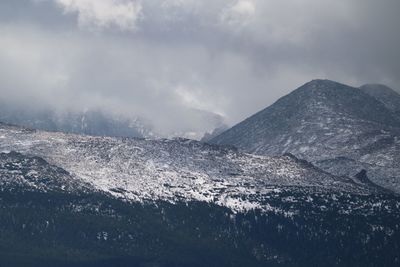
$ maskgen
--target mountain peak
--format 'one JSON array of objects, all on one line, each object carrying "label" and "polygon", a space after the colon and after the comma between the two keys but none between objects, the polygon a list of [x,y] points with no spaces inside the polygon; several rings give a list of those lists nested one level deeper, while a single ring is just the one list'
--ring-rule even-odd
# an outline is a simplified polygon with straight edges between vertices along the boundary
[{"label": "mountain peak", "polygon": [[294,92],[298,91],[302,92],[306,91],[310,93],[316,93],[316,95],[320,95],[322,93],[332,92],[338,93],[346,90],[347,91],[351,93],[354,90],[358,90],[358,89],[341,83],[326,79],[315,79],[308,82],[292,92]]},{"label": "mountain peak", "polygon": [[[371,167],[375,164],[380,166],[384,166],[388,169],[393,168],[395,174],[399,166],[392,163],[397,161],[398,147],[398,137],[400,130],[400,118],[394,110],[389,108],[387,103],[363,90],[332,81],[317,79],[307,83],[277,101],[272,105],[259,112],[209,141],[216,144],[232,145],[244,151],[262,155],[281,155],[289,152],[299,158],[304,159],[327,171],[351,177],[356,174],[351,172],[361,169],[367,169],[372,181],[389,188],[394,187],[380,178],[384,177],[388,181],[393,181],[395,189],[400,192],[400,183],[395,182],[397,178],[383,168]],[[361,164],[355,165],[349,161],[341,168],[331,170],[332,162],[336,162],[340,155],[356,161],[360,160]],[[326,168],[320,163],[328,159],[332,160]],[[384,152],[382,147],[389,147],[390,151]],[[348,173],[341,172],[348,169]]]},{"label": "mountain peak", "polygon": [[341,84],[340,83],[327,79],[314,79],[310,81],[303,85],[304,86],[318,88],[328,87],[335,86],[339,84]]}]

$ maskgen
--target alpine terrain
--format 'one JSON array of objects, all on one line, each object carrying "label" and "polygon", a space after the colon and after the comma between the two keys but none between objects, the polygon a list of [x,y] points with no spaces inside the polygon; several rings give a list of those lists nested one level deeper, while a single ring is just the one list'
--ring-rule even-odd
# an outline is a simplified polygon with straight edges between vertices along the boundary
[{"label": "alpine terrain", "polygon": [[132,138],[96,137],[33,130],[0,123],[0,266],[311,266],[397,266],[400,262],[400,197],[372,183],[360,171],[358,179],[332,175],[290,154],[279,156],[266,156],[247,154],[228,146],[211,145],[187,139],[155,140]]},{"label": "alpine terrain", "polygon": [[319,168],[334,175],[352,177],[356,183],[362,177],[379,186],[400,193],[400,95],[386,86],[378,85],[365,85],[360,88],[356,88],[328,80],[313,80],[280,99],[272,105],[254,115],[212,139],[209,143],[232,145],[243,151],[260,155],[281,155],[288,153],[310,162]]},{"label": "alpine terrain", "polygon": [[[400,90],[400,50],[400,0],[374,1],[256,0],[0,0],[0,267],[400,267]],[[314,79],[295,90],[294,85],[300,85],[319,75],[356,86],[350,86],[330,80]]]}]

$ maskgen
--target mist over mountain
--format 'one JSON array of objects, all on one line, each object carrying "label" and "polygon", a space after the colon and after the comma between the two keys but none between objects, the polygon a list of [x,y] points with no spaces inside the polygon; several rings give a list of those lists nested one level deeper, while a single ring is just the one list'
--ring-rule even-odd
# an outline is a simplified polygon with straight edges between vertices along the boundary
[{"label": "mist over mountain", "polygon": [[400,117],[400,93],[384,85],[378,84],[368,84],[360,87],[361,90],[372,96],[384,104],[386,108],[392,111],[397,114],[398,117]]},{"label": "mist over mountain", "polygon": [[[24,105],[3,100],[0,105],[0,121],[21,126],[51,131],[82,134],[98,136],[131,137],[152,138],[152,139],[181,137],[200,140],[206,134],[210,133],[224,125],[224,118],[220,115],[205,111],[196,109],[191,109],[187,111],[188,115],[193,121],[193,123],[182,125],[174,129],[166,130],[171,127],[163,127],[152,121],[143,117],[113,112],[109,110],[99,108],[82,111],[58,109],[54,107]],[[174,118],[171,118],[171,125],[175,124]],[[170,123],[166,122],[163,124],[167,125]]]},{"label": "mist over mountain", "polygon": [[280,155],[286,153],[291,153],[298,157],[309,161],[323,169],[334,174],[352,177],[363,169],[367,170],[367,176],[377,184],[396,191],[400,191],[400,179],[399,175],[400,161],[400,119],[397,113],[396,100],[399,96],[393,90],[388,91],[392,97],[386,97],[387,90],[376,93],[366,93],[366,87],[359,89],[328,80],[313,80],[278,100],[277,102],[235,126],[211,140],[212,143],[233,145],[247,152],[263,155]]},{"label": "mist over mountain", "polygon": [[299,0],[293,1],[253,0],[0,0],[0,267],[308,267],[312,266],[363,267],[400,267],[400,69],[399,0]]}]

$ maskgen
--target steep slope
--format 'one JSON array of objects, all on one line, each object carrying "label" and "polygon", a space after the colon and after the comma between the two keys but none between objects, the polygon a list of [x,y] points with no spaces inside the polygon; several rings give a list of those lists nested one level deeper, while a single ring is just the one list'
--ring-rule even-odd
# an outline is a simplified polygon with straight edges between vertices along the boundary
[{"label": "steep slope", "polygon": [[302,86],[270,106],[211,140],[211,143],[233,145],[247,152],[263,155],[281,155],[285,153],[291,153],[298,157],[311,162],[325,170],[337,175],[354,176],[363,169],[367,170],[368,177],[377,184],[396,191],[400,192],[400,118],[383,103],[361,90],[331,81],[325,80],[314,80]]},{"label": "steep slope", "polygon": [[359,176],[361,183],[357,184],[345,177],[337,177],[323,172],[309,163],[289,155],[277,157],[259,156],[241,153],[231,148],[205,144],[185,139],[150,141],[152,140],[82,136],[25,129],[0,123],[0,266],[105,266],[329,266],[397,266],[399,262],[398,252],[400,248],[400,198],[365,183],[362,172]]}]

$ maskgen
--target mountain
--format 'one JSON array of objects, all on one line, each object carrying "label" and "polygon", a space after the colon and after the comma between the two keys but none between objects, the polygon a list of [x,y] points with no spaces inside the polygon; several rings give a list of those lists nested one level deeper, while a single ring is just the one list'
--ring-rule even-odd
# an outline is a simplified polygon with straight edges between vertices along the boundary
[{"label": "mountain", "polygon": [[307,162],[302,161],[291,155],[286,155],[277,157],[259,156],[242,153],[231,148],[205,144],[197,141],[186,139],[165,139],[155,140],[85,136],[29,130],[13,126],[0,125],[0,151],[6,153],[13,151],[24,154],[37,156],[77,177],[94,188],[108,193],[114,196],[134,201],[160,200],[174,202],[180,199],[211,202],[239,211],[255,208],[266,209],[262,204],[264,194],[270,192],[275,186],[286,187],[299,187],[303,189],[321,191],[335,191],[367,194],[378,189],[363,183],[357,183],[346,177],[337,177],[322,171]]},{"label": "mountain", "polygon": [[313,80],[280,99],[272,105],[254,115],[209,141],[214,144],[233,145],[244,151],[261,155],[281,155],[289,152],[299,158],[305,159],[320,168],[335,175],[353,177],[364,169],[369,179],[378,185],[400,193],[400,119],[394,109],[387,108],[393,103],[384,102],[368,93],[363,89],[356,88],[328,80]]},{"label": "mountain", "polygon": [[148,127],[143,120],[137,118],[130,120],[122,118],[97,110],[88,110],[80,112],[57,112],[51,109],[35,109],[27,107],[25,108],[17,107],[11,104],[3,103],[0,107],[0,121],[21,126],[50,131],[58,131],[62,132],[102,136],[109,136],[142,137],[150,134]]},{"label": "mountain", "polygon": [[[206,133],[211,132],[224,126],[224,118],[221,116],[212,112],[191,108],[187,108],[183,121],[179,122],[183,125],[176,124],[172,119],[170,123],[155,121],[139,116],[127,116],[105,111],[101,109],[92,109],[81,111],[63,111],[52,108],[38,107],[31,107],[26,105],[11,103],[0,99],[0,121],[25,127],[50,131],[81,134],[100,136],[123,137],[131,137],[150,138],[154,139],[161,138],[169,138],[180,137],[200,140]],[[162,124],[162,127],[157,124]]]},{"label": "mountain", "polygon": [[400,246],[400,197],[369,183],[363,172],[358,173],[357,182],[349,178],[334,176],[290,154],[276,157],[246,154],[229,147],[206,144],[188,139],[156,140],[129,138],[95,137],[33,130],[0,123],[0,265],[5,266],[322,266],[397,266],[399,262],[398,253]]}]

